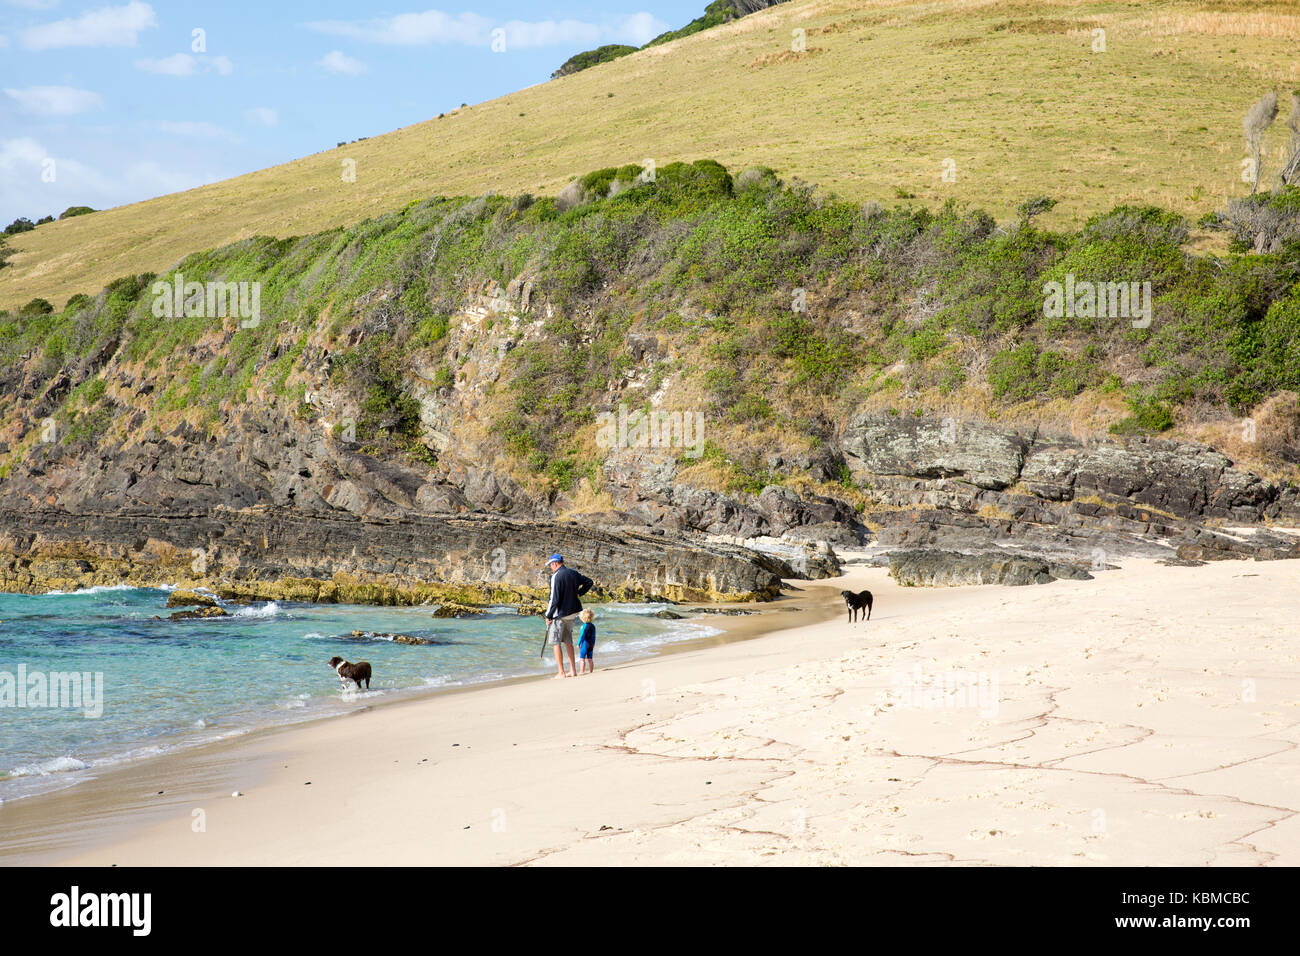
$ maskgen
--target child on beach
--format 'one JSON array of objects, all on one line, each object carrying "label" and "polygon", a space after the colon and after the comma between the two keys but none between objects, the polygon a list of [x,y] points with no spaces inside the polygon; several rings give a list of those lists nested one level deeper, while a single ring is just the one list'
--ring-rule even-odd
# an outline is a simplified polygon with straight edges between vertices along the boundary
[{"label": "child on beach", "polygon": [[584,609],[579,616],[583,623],[579,635],[579,647],[580,667],[579,674],[591,673],[595,671],[592,657],[594,646],[596,631],[594,623],[594,613],[589,609]]}]

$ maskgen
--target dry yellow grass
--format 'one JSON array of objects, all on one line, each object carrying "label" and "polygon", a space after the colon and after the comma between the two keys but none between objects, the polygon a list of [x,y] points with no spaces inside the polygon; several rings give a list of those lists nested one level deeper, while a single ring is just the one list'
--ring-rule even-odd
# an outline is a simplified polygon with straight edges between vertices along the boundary
[{"label": "dry yellow grass", "polygon": [[[1248,190],[1240,180],[1241,114],[1270,86],[1284,93],[1300,83],[1300,60],[1294,56],[1300,3],[1172,1],[1148,5],[1062,0],[971,0],[943,3],[896,0],[793,0],[743,20],[359,143],[197,189],[42,227],[12,240],[19,253],[0,274],[0,307],[12,307],[40,294],[59,305],[74,292],[93,292],[121,274],[162,270],[191,252],[256,234],[296,235],[357,221],[431,195],[556,191],[575,176],[595,168],[652,158],[658,163],[709,157],[736,169],[761,163],[851,198],[892,201],[900,189],[931,205],[954,198],[1005,217],[1027,196],[1046,193],[1061,202],[1043,222],[1065,226],[1122,202],[1151,202],[1198,214]],[[809,55],[787,55],[795,28],[807,30]],[[357,182],[341,181],[343,159],[356,160]],[[1096,28],[1106,30],[1106,53],[1091,51]],[[956,162],[956,182],[942,181],[944,159]],[[1286,133],[1278,122],[1272,149]]]}]

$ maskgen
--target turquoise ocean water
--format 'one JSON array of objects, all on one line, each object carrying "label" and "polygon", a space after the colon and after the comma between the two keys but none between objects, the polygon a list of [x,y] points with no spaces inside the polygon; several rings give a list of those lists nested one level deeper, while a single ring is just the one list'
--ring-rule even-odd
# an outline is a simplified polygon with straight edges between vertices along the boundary
[{"label": "turquoise ocean water", "polygon": [[[170,622],[165,589],[97,588],[73,593],[33,596],[0,594],[0,801],[71,785],[107,766],[268,726],[339,714],[379,700],[430,689],[455,687],[554,670],[553,656],[538,658],[545,629],[540,617],[522,617],[506,606],[470,619],[434,619],[431,607],[403,608],[275,602],[225,606],[231,617]],[[708,627],[652,617],[664,604],[595,605],[599,635],[595,655],[596,667],[646,654],[659,645],[709,633]],[[371,662],[374,672],[370,693],[344,693],[327,660],[335,656]],[[381,639],[349,637],[351,630],[408,634],[447,642],[436,646],[408,646]],[[79,708],[70,705],[77,681],[83,693]],[[43,703],[35,692],[42,684],[48,688]]]}]

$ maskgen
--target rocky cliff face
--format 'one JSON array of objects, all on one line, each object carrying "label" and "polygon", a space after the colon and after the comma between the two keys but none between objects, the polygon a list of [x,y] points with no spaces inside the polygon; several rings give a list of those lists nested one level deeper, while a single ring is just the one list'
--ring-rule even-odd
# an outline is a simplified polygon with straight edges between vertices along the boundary
[{"label": "rocky cliff face", "polygon": [[1003,491],[1020,482],[1029,495],[1049,502],[1064,502],[1095,495],[1156,509],[1180,520],[1217,518],[1251,523],[1267,518],[1296,519],[1300,513],[1295,487],[1279,487],[1251,473],[1235,469],[1227,457],[1204,446],[1156,439],[1138,439],[1126,443],[1103,441],[1085,443],[1066,437],[1003,429],[977,422],[893,419],[864,415],[849,422],[843,448],[850,468],[860,476],[899,476],[928,479],[952,478],[987,491]]},{"label": "rocky cliff face", "polygon": [[[39,448],[0,485],[0,589],[25,591],[129,582],[206,584],[232,596],[407,603],[455,595],[462,599],[532,599],[546,584],[541,558],[557,547],[596,577],[608,595],[692,600],[771,598],[783,577],[839,573],[830,543],[892,551],[894,576],[909,584],[1042,583],[1131,553],[1192,562],[1217,557],[1300,557],[1300,540],[1270,525],[1300,526],[1298,492],[1235,468],[1226,457],[1200,445],[1155,440],[1087,443],[980,423],[859,415],[825,455],[841,458],[872,502],[860,512],[847,500],[772,483],[756,494],[728,495],[680,481],[678,460],[655,449],[617,449],[605,460],[603,489],[617,507],[562,522],[555,503],[536,500],[480,459],[473,440],[478,393],[471,376],[444,390],[425,389],[419,367],[412,368],[412,389],[422,397],[421,420],[443,454],[436,468],[373,458],[321,428],[296,423],[274,400],[249,408],[225,430],[225,440],[184,426],[125,446],[100,446],[94,454],[53,442]],[[493,357],[528,327],[466,337],[474,375],[490,381]]]},{"label": "rocky cliff face", "polygon": [[[878,507],[866,512],[878,544],[906,548],[960,548],[970,552],[1000,548],[1104,567],[1110,558],[1132,554],[1181,560],[1244,555],[1268,559],[1300,556],[1299,538],[1283,529],[1300,527],[1300,498],[1294,485],[1275,483],[1234,467],[1230,459],[1202,445],[1154,439],[1082,442],[1070,437],[996,427],[987,423],[881,417],[873,413],[858,416],[848,424],[842,446],[846,463],[857,479],[870,485]],[[932,583],[933,574],[913,573],[914,583]]]},{"label": "rocky cliff face", "polygon": [[[718,164],[664,167],[653,190],[611,169],[592,174],[602,196],[643,189],[639,203],[674,202],[699,190],[710,204],[659,222],[652,206],[601,200],[571,209],[526,197],[431,201],[347,231],[294,240],[252,240],[199,256],[181,269],[266,279],[266,319],[253,328],[201,315],[161,322],[149,308],[150,277],[131,277],[64,310],[5,318],[0,345],[0,587],[28,590],[99,583],[199,583],[249,594],[268,586],[322,600],[425,600],[447,589],[479,588],[480,595],[539,586],[541,559],[555,549],[574,555],[609,593],[686,599],[771,597],[777,577],[836,574],[835,551],[868,546],[877,554],[926,552],[909,573],[916,584],[995,579],[1040,581],[1136,554],[1190,562],[1225,556],[1292,557],[1300,511],[1296,487],[1248,472],[1205,446],[1152,439],[1083,441],[1048,431],[924,415],[890,415],[854,404],[877,385],[863,365],[881,304],[866,294],[806,315],[781,300],[762,323],[738,329],[763,275],[733,289],[698,279],[733,246],[680,244],[725,194],[745,209],[816,209],[813,200],[769,186],[764,171],[732,181]],[[668,442],[624,430],[624,412],[668,418]],[[771,255],[797,259],[817,243],[782,223]],[[744,268],[749,238],[737,243],[729,272]],[[688,435],[684,415],[709,421]],[[599,419],[619,418],[613,441]]]},{"label": "rocky cliff face", "polygon": [[[235,596],[395,602],[427,600],[469,588],[481,598],[535,597],[547,583],[541,561],[557,548],[598,580],[600,590],[609,596],[677,600],[766,600],[776,595],[781,577],[834,575],[840,566],[822,539],[850,534],[852,510],[842,502],[803,500],[776,489],[752,504],[673,482],[672,460],[613,456],[608,465],[611,489],[628,510],[587,514],[579,521],[558,522],[567,500],[548,501],[521,489],[493,449],[485,396],[510,349],[542,334],[540,319],[530,317],[531,284],[522,281],[499,288],[490,282],[456,315],[446,354],[462,371],[453,382],[437,382],[437,371],[414,360],[405,371],[405,386],[418,404],[422,441],[438,455],[436,467],[401,456],[375,457],[337,427],[350,419],[346,396],[329,386],[330,351],[305,349],[300,368],[310,384],[311,416],[301,416],[301,407],[269,393],[232,411],[217,431],[180,423],[166,433],[139,427],[126,442],[102,436],[76,442],[36,441],[0,484],[0,589],[35,591],[121,583],[206,585]],[[152,375],[113,354],[99,369],[114,384],[120,402],[139,401],[125,428],[141,426],[158,383]],[[23,388],[39,409],[50,409],[63,385],[29,380]],[[743,539],[779,536],[802,529],[793,548],[773,541],[765,551],[742,545]]]}]

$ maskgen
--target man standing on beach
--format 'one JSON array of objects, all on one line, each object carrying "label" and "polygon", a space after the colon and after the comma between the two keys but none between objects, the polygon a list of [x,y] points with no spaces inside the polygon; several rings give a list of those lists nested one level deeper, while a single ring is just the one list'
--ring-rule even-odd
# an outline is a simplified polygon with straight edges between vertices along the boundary
[{"label": "man standing on beach", "polygon": [[[557,679],[569,676],[576,676],[577,670],[572,635],[574,622],[583,609],[579,598],[594,586],[594,582],[580,573],[564,565],[563,555],[555,552],[547,561],[552,574],[549,603],[545,615],[549,634],[554,647],[557,666]],[[561,645],[567,645],[571,674],[565,671]]]}]

